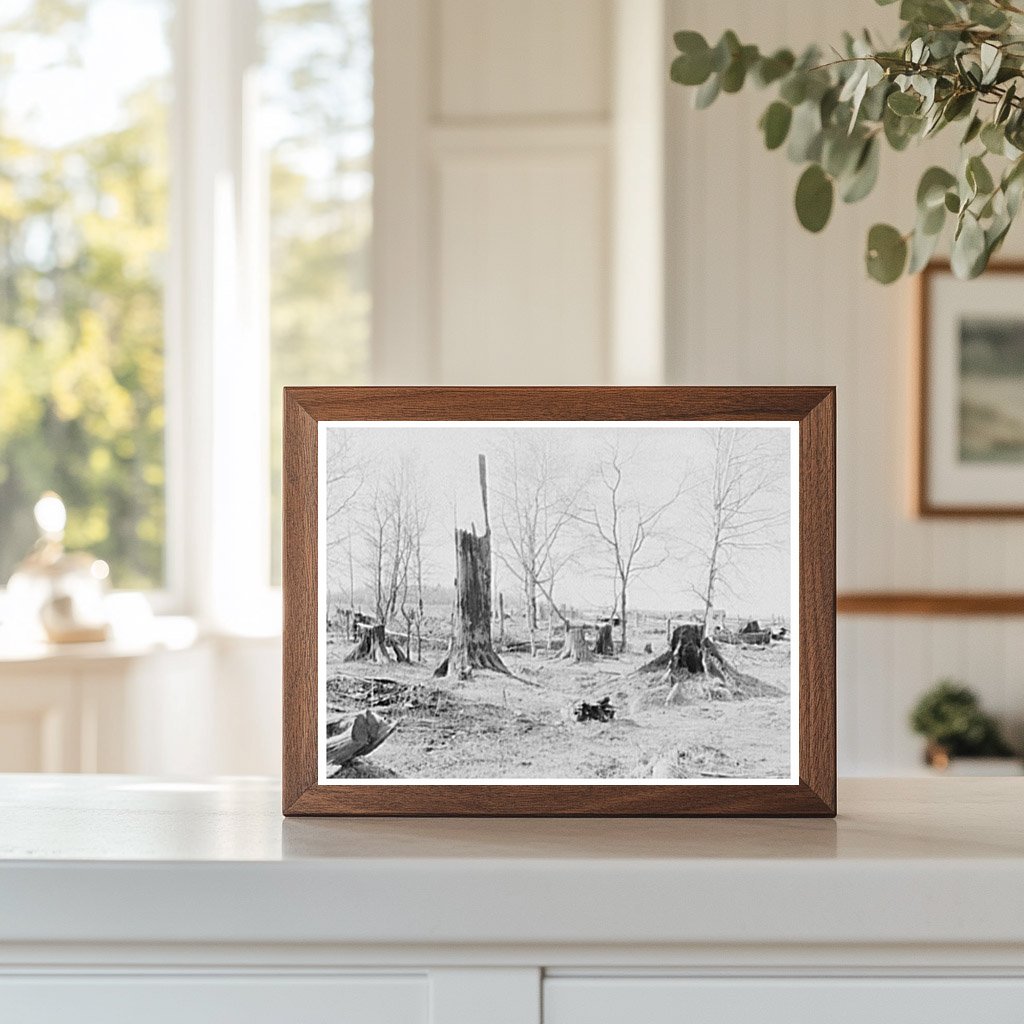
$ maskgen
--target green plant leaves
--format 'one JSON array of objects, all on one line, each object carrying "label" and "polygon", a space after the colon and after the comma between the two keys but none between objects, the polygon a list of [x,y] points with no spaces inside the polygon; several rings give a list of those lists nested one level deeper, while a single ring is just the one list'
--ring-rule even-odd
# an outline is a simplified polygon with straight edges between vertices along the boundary
[{"label": "green plant leaves", "polygon": [[947,191],[955,185],[957,181],[956,177],[944,168],[933,166],[925,171],[919,183],[916,199],[919,210],[926,213],[933,208],[940,207],[944,204]]},{"label": "green plant leaves", "polygon": [[951,255],[951,266],[955,275],[963,280],[977,276],[983,268],[987,258],[985,233],[977,218],[967,211],[962,217],[959,228],[954,237]]},{"label": "green plant leaves", "polygon": [[994,190],[994,183],[991,175],[980,156],[972,156],[967,163],[965,173],[966,180],[973,190],[975,195],[981,194],[986,196]]},{"label": "green plant leaves", "polygon": [[867,242],[866,265],[869,275],[879,283],[888,284],[898,279],[902,273],[907,260],[907,246],[906,241],[897,229],[887,224],[876,224],[869,230]]},{"label": "green plant leaves", "polygon": [[804,228],[815,233],[821,231],[827,223],[831,214],[834,196],[834,189],[832,181],[818,164],[811,164],[803,173],[799,179],[795,195],[795,206],[798,218]]},{"label": "green plant leaves", "polygon": [[787,149],[787,155],[792,162],[797,163],[816,160],[820,157],[822,149],[822,125],[819,103],[808,100],[799,105],[793,113]]},{"label": "green plant leaves", "polygon": [[866,197],[870,193],[877,181],[880,164],[880,148],[877,137],[871,137],[862,145],[860,154],[852,172],[845,184],[842,191],[842,198],[845,203],[855,203]]},{"label": "green plant leaves", "polygon": [[765,111],[759,123],[764,135],[766,149],[771,150],[779,148],[784,142],[788,133],[792,119],[792,108],[780,101],[774,101]]},{"label": "green plant leaves", "polygon": [[[933,257],[950,213],[957,219],[951,252],[955,271],[963,277],[981,273],[1024,204],[1024,14],[1013,11],[1006,0],[900,0],[901,41],[890,50],[877,48],[869,34],[844,34],[833,58],[812,45],[797,57],[786,48],[767,55],[725,30],[713,48],[699,32],[681,31],[674,36],[678,52],[671,69],[672,80],[694,88],[697,108],[709,107],[721,93],[735,93],[749,82],[774,92],[757,123],[768,150],[783,150],[792,162],[805,165],[797,184],[794,200],[798,220],[807,231],[820,232],[830,219],[837,195],[847,204],[865,198],[877,184],[883,144],[900,153],[914,140],[937,134],[954,121],[964,121],[960,161],[956,175],[941,167],[929,167],[918,184],[914,227],[907,235],[886,224],[875,224],[868,233],[867,268],[871,278],[887,284],[908,269],[916,273]],[[897,0],[876,0],[883,7]]]},{"label": "green plant leaves", "polygon": [[896,91],[889,95],[887,102],[889,109],[895,114],[902,116],[911,115],[915,114],[919,111],[921,103],[920,98],[911,93]]},{"label": "green plant leaves", "polygon": [[680,54],[671,64],[670,75],[673,81],[685,85],[701,85],[708,79],[712,71],[711,50],[703,36],[699,33],[691,31],[681,31],[674,34],[674,42]]},{"label": "green plant leaves", "polygon": [[753,70],[753,77],[758,86],[765,87],[789,74],[795,64],[795,57],[791,51],[782,49],[769,56],[762,57]]},{"label": "green plant leaves", "polygon": [[994,155],[1003,155],[1006,140],[1004,130],[1000,125],[990,122],[983,125],[980,131],[980,140],[988,152]]}]

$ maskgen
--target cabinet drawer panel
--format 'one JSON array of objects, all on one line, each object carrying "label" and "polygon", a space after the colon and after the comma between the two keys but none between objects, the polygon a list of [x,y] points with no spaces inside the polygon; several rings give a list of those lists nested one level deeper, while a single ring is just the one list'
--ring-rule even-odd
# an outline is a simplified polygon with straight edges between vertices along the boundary
[{"label": "cabinet drawer panel", "polygon": [[290,1024],[309,1021],[329,1021],[333,1024],[428,1024],[426,977],[208,976],[66,976],[0,977],[0,1020],[24,1024],[52,1024],[56,1021],[72,1021],[76,1024],[118,1024],[141,1021],[150,1024]]},{"label": "cabinet drawer panel", "polygon": [[965,1021],[983,1021],[987,1024],[1020,1024],[1024,1019],[1024,979],[890,979],[808,978],[786,979],[576,978],[549,978],[544,985],[544,1024],[621,1024],[626,1020],[654,1024],[732,1024],[746,1020],[767,1024],[790,1024],[801,1019],[821,1024],[959,1024]]}]

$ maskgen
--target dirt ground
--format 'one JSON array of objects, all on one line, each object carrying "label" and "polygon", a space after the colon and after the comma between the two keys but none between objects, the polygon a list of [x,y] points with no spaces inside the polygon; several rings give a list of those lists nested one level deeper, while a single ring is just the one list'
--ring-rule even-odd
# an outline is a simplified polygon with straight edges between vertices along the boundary
[{"label": "dirt ground", "polygon": [[[340,777],[614,779],[677,778],[781,778],[789,775],[789,644],[784,642],[761,648],[730,645],[722,650],[737,669],[779,687],[779,696],[732,701],[711,700],[665,705],[670,683],[660,674],[635,671],[652,655],[633,652],[577,664],[558,660],[547,653],[501,653],[514,678],[479,670],[468,680],[433,678],[432,671],[443,653],[424,649],[423,663],[387,664],[343,660],[351,644],[341,636],[328,639],[327,732],[347,727],[356,713],[368,709],[399,726],[385,743],[365,759],[328,773]],[[576,722],[572,708],[581,701],[594,703],[608,696],[617,713],[611,722]]]}]

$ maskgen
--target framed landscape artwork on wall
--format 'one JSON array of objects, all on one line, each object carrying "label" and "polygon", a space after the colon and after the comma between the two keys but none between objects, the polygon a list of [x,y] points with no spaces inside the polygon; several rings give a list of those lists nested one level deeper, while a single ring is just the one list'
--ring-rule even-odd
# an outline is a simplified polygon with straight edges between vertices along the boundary
[{"label": "framed landscape artwork on wall", "polygon": [[925,268],[920,281],[918,421],[916,508],[921,516],[1024,516],[1024,264],[991,264],[983,277],[968,281],[957,280],[947,264],[937,263]]},{"label": "framed landscape artwork on wall", "polygon": [[286,814],[415,815],[830,815],[835,813],[834,630],[834,392],[828,388],[291,388],[285,392],[284,604],[284,809]]}]

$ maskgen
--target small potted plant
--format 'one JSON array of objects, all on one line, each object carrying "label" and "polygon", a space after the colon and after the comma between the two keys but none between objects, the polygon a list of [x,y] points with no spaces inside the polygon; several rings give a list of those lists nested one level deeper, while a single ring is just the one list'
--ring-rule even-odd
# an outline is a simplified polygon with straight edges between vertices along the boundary
[{"label": "small potted plant", "polygon": [[955,759],[974,759],[968,774],[1019,774],[1020,764],[992,716],[982,710],[976,694],[969,688],[951,680],[943,680],[923,695],[911,714],[910,723],[914,731],[926,738],[925,762],[933,768],[942,771],[950,770]]}]

